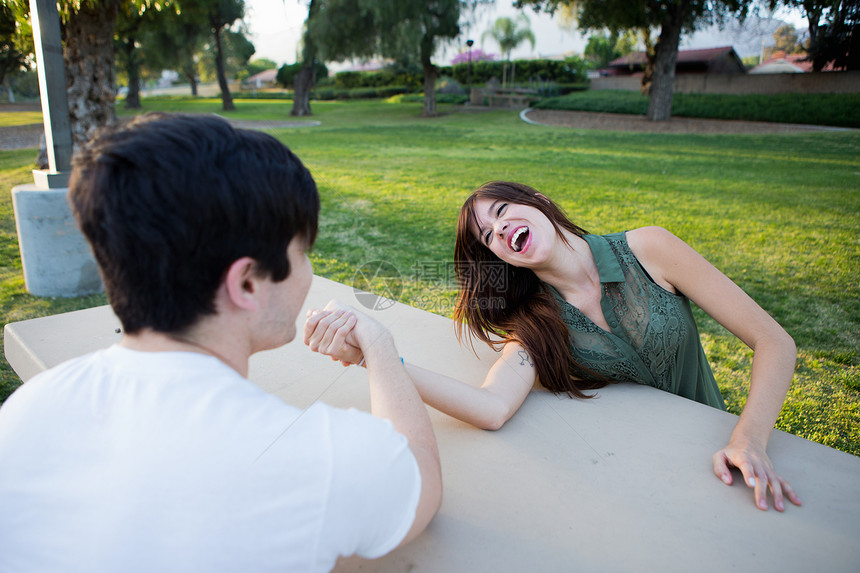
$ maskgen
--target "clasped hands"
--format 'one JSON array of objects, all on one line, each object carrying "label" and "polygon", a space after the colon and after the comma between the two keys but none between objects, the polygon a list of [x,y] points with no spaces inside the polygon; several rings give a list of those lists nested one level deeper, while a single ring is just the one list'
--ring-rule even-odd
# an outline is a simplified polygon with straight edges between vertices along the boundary
[{"label": "clasped hands", "polygon": [[386,329],[376,321],[333,299],[324,309],[312,309],[308,311],[304,331],[304,342],[311,350],[328,356],[346,366],[363,363],[364,356],[362,340],[373,336],[375,331],[377,335],[387,334]]}]

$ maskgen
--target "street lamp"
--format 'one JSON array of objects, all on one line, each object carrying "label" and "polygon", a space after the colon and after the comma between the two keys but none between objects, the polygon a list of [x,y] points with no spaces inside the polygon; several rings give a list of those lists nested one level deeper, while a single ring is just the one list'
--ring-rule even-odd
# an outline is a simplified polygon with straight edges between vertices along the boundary
[{"label": "street lamp", "polygon": [[474,41],[470,39],[465,42],[468,48],[468,57],[467,80],[469,97],[471,103],[471,93],[472,89],[471,82],[471,72],[472,68],[471,53],[471,49],[474,43]]}]

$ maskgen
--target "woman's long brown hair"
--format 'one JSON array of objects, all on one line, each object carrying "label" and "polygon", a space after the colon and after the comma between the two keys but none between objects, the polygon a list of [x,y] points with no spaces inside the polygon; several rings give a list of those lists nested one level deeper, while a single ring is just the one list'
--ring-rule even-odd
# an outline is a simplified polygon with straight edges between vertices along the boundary
[{"label": "woman's long brown hair", "polygon": [[566,230],[578,236],[586,235],[586,231],[571,222],[560,208],[531,187],[513,182],[491,181],[476,189],[462,207],[459,215],[454,255],[456,272],[460,289],[454,313],[457,338],[463,342],[464,327],[468,327],[468,334],[494,347],[513,341],[520,343],[533,358],[539,382],[548,390],[583,398],[592,396],[583,392],[607,386],[608,380],[594,375],[571,357],[567,328],[561,318],[561,308],[554,296],[530,269],[516,267],[501,260],[482,243],[475,232],[476,220],[475,203],[482,198],[535,207],[549,219],[561,240],[568,242],[561,230]]}]

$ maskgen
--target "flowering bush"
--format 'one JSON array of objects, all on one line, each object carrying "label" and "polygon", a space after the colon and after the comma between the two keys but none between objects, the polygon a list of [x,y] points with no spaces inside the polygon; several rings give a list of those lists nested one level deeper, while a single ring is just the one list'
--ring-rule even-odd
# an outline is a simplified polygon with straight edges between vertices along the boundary
[{"label": "flowering bush", "polygon": [[[497,58],[495,54],[488,54],[479,48],[471,50],[471,62],[486,61],[493,61]],[[469,51],[467,50],[459,54],[452,59],[451,64],[452,65],[469,62]]]}]

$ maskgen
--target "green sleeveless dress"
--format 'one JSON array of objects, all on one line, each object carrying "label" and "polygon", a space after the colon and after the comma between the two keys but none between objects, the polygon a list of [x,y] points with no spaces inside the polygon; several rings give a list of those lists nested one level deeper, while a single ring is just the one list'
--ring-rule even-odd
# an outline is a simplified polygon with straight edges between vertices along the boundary
[{"label": "green sleeveless dress", "polygon": [[589,245],[597,267],[602,287],[601,308],[611,333],[597,326],[574,306],[566,302],[554,288],[547,285],[560,302],[563,320],[568,328],[572,356],[584,367],[613,381],[630,381],[658,388],[725,411],[725,405],[701,344],[689,301],[685,296],[671,293],[654,283],[639,263],[628,246],[625,232],[606,235],[587,235],[583,237]]}]

